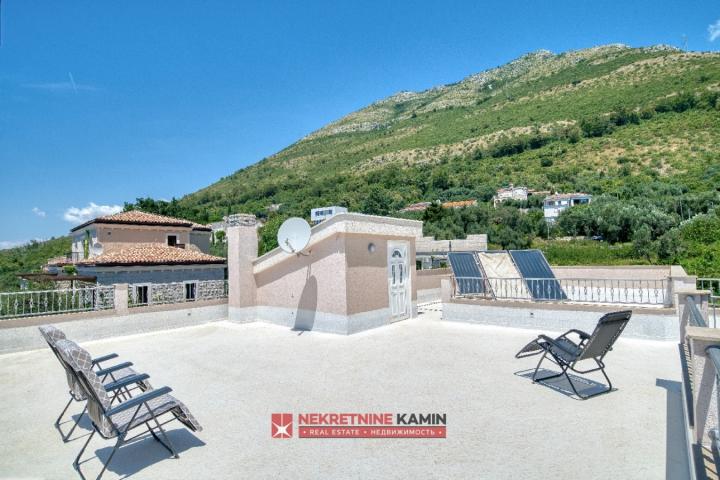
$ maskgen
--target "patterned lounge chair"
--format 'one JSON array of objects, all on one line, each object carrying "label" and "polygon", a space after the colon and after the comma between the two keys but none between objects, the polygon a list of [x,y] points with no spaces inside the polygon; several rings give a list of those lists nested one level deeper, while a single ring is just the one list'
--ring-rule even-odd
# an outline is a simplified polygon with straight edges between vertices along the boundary
[{"label": "patterned lounge chair", "polygon": [[[536,367],[532,377],[533,382],[539,382],[564,375],[567,379],[575,394],[582,400],[612,391],[612,384],[604,369],[603,357],[611,350],[613,345],[624,329],[632,314],[631,310],[605,314],[599,321],[591,335],[579,330],[573,329],[554,339],[544,335],[540,335],[524,347],[516,354],[516,358],[524,358],[542,353],[542,356]],[[583,396],[577,390],[568,373],[568,369],[578,373],[583,374],[600,371],[608,382],[607,389],[588,395]],[[561,369],[560,373],[537,378],[537,374],[541,364],[547,358],[557,364]],[[598,367],[585,370],[577,370],[577,364],[584,360],[594,360]],[[579,342],[575,342],[569,337],[572,333],[579,337]]]},{"label": "patterned lounge chair", "polygon": [[[184,404],[169,394],[173,389],[166,387],[147,390],[143,393],[121,403],[113,405],[113,393],[128,384],[149,378],[144,374],[135,376],[105,386],[93,368],[92,358],[86,351],[70,340],[60,340],[56,345],[59,353],[66,363],[71,366],[78,384],[86,397],[88,414],[92,421],[93,431],[72,464],[83,479],[85,478],[80,469],[80,459],[96,432],[106,439],[116,438],[116,443],[97,478],[101,478],[116,452],[124,443],[144,434],[145,430],[130,438],[126,437],[131,430],[140,427],[146,427],[155,439],[163,445],[175,459],[179,456],[162,426],[177,419],[191,430],[197,432],[203,430]],[[158,418],[168,414],[173,417],[160,423]],[[160,433],[161,439],[155,429]]]},{"label": "patterned lounge chair", "polygon": [[[55,426],[60,432],[63,441],[67,442],[87,409],[85,407],[66,436],[62,432],[60,425],[62,418],[73,401],[81,402],[87,399],[75,378],[75,374],[56,349],[56,342],[67,339],[65,333],[53,325],[38,326],[40,332],[64,369],[66,374],[70,399],[55,422]],[[96,374],[105,385],[136,375],[136,371],[130,368],[133,364],[129,361],[105,368],[101,368],[103,363],[118,357],[117,353],[113,353],[92,359],[92,365]],[[117,392],[117,399],[122,400],[129,398],[136,389],[145,390],[152,386],[145,380],[134,385],[130,385]]]}]

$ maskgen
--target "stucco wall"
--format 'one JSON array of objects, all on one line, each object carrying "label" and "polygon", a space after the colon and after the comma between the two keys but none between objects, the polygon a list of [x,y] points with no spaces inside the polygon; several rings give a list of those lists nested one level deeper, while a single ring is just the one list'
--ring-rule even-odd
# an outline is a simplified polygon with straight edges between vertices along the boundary
[{"label": "stucco wall", "polygon": [[177,242],[183,244],[190,244],[189,227],[150,227],[127,225],[97,225],[98,236],[98,240],[103,246],[103,253],[109,252],[127,247],[129,243],[167,243],[167,235],[177,235]]},{"label": "stucco wall", "polygon": [[343,234],[337,234],[312,246],[307,255],[295,255],[273,266],[255,274],[256,288],[256,305],[323,312],[343,315],[347,315],[346,286],[344,279],[346,272],[345,255],[345,242]]},{"label": "stucco wall", "polygon": [[417,290],[436,289],[440,289],[441,280],[444,278],[449,278],[452,274],[451,268],[441,268],[437,269],[420,270],[416,272],[417,276],[417,283],[416,281]]},{"label": "stucco wall", "polygon": [[196,246],[204,253],[210,253],[210,244],[211,232],[203,231],[192,231],[189,236],[190,240],[190,243]]},{"label": "stucco wall", "polygon": [[132,308],[127,314],[119,315],[113,311],[89,312],[28,318],[13,320],[12,325],[0,324],[0,354],[47,347],[36,326],[52,323],[65,332],[69,339],[79,342],[182,327],[227,319],[227,305],[223,299],[218,301],[176,304],[170,305]]},{"label": "stucco wall", "polygon": [[[561,333],[573,328],[592,333],[598,321],[605,313],[631,309],[623,305],[613,306],[523,302],[470,300],[455,299],[449,302],[443,302],[443,320],[529,329],[550,333],[557,332]],[[664,308],[633,308],[633,315],[622,336],[656,340],[679,341],[679,318],[674,309]]]},{"label": "stucco wall", "polygon": [[[406,241],[408,245],[408,269],[411,281],[411,301],[417,300],[417,276],[415,268],[415,254],[413,237],[406,238],[375,235],[348,234],[345,239],[346,245],[348,308],[348,314],[354,314],[381,309],[389,307],[388,276],[388,265],[387,258],[389,241]],[[370,243],[375,244],[375,251],[371,252],[367,249]]]}]

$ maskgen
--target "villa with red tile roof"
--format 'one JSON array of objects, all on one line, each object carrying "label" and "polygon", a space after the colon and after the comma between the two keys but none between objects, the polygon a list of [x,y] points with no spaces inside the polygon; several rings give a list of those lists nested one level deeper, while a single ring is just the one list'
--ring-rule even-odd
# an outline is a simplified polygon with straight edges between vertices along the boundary
[{"label": "villa with red tile roof", "polygon": [[71,229],[72,251],[65,260],[49,262],[48,271],[59,271],[60,267],[70,264],[75,265],[78,274],[87,277],[95,277],[98,284],[134,283],[161,283],[212,280],[223,280],[225,276],[226,259],[209,254],[211,230],[209,226],[197,224],[188,220],[138,211],[128,211],[111,215],[98,217]]}]

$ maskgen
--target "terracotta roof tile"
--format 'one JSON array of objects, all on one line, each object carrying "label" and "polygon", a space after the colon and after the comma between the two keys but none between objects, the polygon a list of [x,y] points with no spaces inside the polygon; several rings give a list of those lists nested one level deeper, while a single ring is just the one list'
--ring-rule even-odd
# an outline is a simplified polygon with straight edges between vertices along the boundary
[{"label": "terracotta roof tile", "polygon": [[125,265],[168,265],[191,264],[222,264],[227,261],[223,258],[207,254],[191,249],[178,248],[156,243],[139,243],[132,246],[103,254],[93,258],[77,262],[78,265],[93,265],[102,266]]},{"label": "terracotta roof tile", "polygon": [[142,225],[176,226],[191,227],[196,224],[188,220],[161,215],[143,212],[138,210],[133,210],[110,215],[98,217],[90,221],[84,223],[70,230],[75,231],[93,223],[125,224]]}]

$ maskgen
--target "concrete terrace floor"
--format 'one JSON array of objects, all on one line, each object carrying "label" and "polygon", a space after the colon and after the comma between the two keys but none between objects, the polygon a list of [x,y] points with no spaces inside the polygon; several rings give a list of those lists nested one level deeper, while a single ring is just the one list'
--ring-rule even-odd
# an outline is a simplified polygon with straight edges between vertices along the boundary
[{"label": "concrete terrace floor", "polygon": [[[143,437],[119,450],[104,478],[168,479],[281,478],[432,479],[570,478],[685,479],[687,470],[681,406],[681,371],[676,343],[621,339],[607,358],[608,371],[618,391],[581,402],[553,388],[534,384],[521,373],[534,366],[537,357],[516,361],[513,354],[537,333],[524,330],[440,322],[438,311],[428,311],[417,318],[348,337],[310,332],[298,333],[274,325],[221,322],[174,330],[83,343],[94,356],[114,351],[135,363],[136,370],[150,373],[153,386],[171,385],[177,398],[186,403],[205,429],[195,435],[176,422],[168,424],[171,439],[181,452],[179,460],[169,459],[166,451],[151,438]],[[0,356],[0,377],[3,391],[0,400],[0,478],[79,479],[71,464],[89,430],[75,431],[74,440],[64,445],[52,424],[67,399],[64,373],[49,349]],[[447,439],[271,439],[270,414],[276,412],[447,412],[448,432]],[[96,436],[88,448],[83,470],[88,478],[96,477],[113,444]],[[70,410],[76,415],[82,407],[75,403]]]}]

